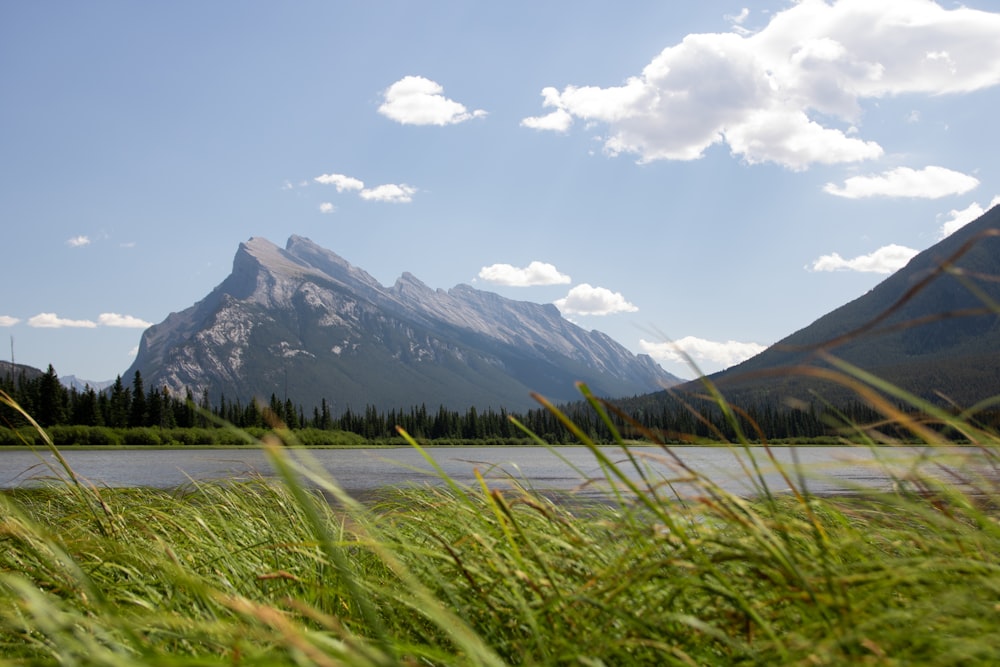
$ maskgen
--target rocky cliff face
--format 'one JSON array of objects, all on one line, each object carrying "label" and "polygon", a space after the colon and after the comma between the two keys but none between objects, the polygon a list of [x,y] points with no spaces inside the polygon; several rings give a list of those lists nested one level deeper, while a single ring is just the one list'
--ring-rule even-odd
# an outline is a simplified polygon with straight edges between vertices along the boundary
[{"label": "rocky cliff face", "polygon": [[258,237],[239,245],[231,275],[200,302],[148,329],[143,335],[138,355],[126,378],[140,370],[148,386],[166,386],[175,392],[208,390],[214,402],[223,393],[228,401],[287,397],[308,408],[325,398],[336,410],[374,405],[380,408],[441,405],[460,410],[471,406],[516,409],[535,406],[528,393],[535,390],[556,401],[579,399],[573,383],[584,380],[598,395],[618,397],[653,391],[678,382],[645,355],[636,356],[599,331],[588,332],[562,318],[555,306],[515,301],[464,285],[447,290],[433,290],[407,272],[387,288],[367,273],[307,239],[293,235],[284,249]]}]

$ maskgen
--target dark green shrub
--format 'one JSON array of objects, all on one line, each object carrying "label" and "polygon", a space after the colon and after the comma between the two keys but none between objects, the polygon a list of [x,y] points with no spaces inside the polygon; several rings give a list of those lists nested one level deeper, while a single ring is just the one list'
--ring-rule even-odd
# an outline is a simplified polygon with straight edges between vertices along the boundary
[{"label": "dark green shrub", "polygon": [[232,430],[220,428],[215,430],[215,444],[222,446],[238,446],[248,444],[245,434],[242,434]]},{"label": "dark green shrub", "polygon": [[328,446],[339,447],[362,446],[367,444],[363,436],[345,431],[308,428],[296,431],[295,436],[302,445],[308,447],[315,447]]},{"label": "dark green shrub", "polygon": [[[24,440],[21,433],[18,430],[4,427],[0,427],[0,446],[20,446],[25,444]],[[34,438],[33,433],[29,442],[33,442]]]},{"label": "dark green shrub", "polygon": [[198,428],[172,428],[164,430],[161,434],[164,444],[173,444],[187,446],[211,446],[217,444],[216,429]]},{"label": "dark green shrub", "polygon": [[76,427],[81,430],[76,434],[77,444],[81,446],[106,447],[122,446],[123,439],[120,431],[112,428],[95,426]]},{"label": "dark green shrub", "polygon": [[97,447],[120,446],[123,440],[119,432],[111,428],[92,426],[74,426],[62,425],[50,427],[48,432],[55,445],[60,447],[73,446],[88,446]]},{"label": "dark green shrub", "polygon": [[154,446],[162,444],[162,439],[158,429],[145,427],[139,428],[131,428],[123,431],[123,444],[130,446]]}]

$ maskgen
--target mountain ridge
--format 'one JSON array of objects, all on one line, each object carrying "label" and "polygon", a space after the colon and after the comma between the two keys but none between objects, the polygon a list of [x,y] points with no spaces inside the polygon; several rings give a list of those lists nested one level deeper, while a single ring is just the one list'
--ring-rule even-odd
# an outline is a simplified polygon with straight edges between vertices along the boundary
[{"label": "mountain ridge", "polygon": [[462,409],[472,406],[522,409],[534,405],[529,393],[536,390],[558,401],[579,399],[573,381],[585,381],[598,395],[619,396],[644,393],[679,382],[646,355],[634,355],[601,332],[587,331],[562,318],[555,306],[512,300],[465,285],[436,291],[406,271],[389,288],[334,253],[301,236],[292,235],[284,248],[258,236],[241,243],[234,258],[232,272],[202,300],[145,331],[129,375],[138,369],[147,383],[179,392],[188,389],[245,401],[288,396],[309,406],[325,400],[344,406],[410,407],[421,402]]},{"label": "mountain ridge", "polygon": [[[744,362],[708,377],[733,398],[774,395],[804,399],[816,385],[792,374],[776,379],[782,370],[802,365],[827,366],[816,355],[820,349],[924,398],[967,406],[1000,393],[1000,307],[1000,223],[1000,205],[995,207],[922,252],[867,293],[835,309]],[[843,395],[827,386],[825,397]]]}]

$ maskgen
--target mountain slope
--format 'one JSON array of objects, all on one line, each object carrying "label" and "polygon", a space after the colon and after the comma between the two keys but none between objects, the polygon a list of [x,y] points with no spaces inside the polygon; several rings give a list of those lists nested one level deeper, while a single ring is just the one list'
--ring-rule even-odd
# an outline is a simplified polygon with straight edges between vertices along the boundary
[{"label": "mountain slope", "polygon": [[303,237],[291,236],[283,250],[266,239],[254,238],[239,246],[230,276],[201,301],[144,332],[137,357],[126,378],[139,369],[149,387],[165,385],[173,391],[209,392],[214,401],[223,393],[228,400],[289,398],[309,408],[325,398],[336,410],[373,405],[384,408],[424,404],[464,409],[469,406],[520,409],[534,405],[528,393],[535,390],[556,401],[579,399],[573,382],[584,381],[599,395],[622,396],[643,393],[678,382],[645,355],[635,356],[600,332],[587,332],[563,319],[554,306],[514,301],[464,285],[448,290],[433,290],[406,272],[390,288],[382,285],[367,273]]},{"label": "mountain slope", "polygon": [[[947,400],[966,406],[984,398],[1000,394],[1000,310],[995,310],[1000,302],[1000,207],[996,207],[920,254],[865,295],[833,311],[743,363],[711,377],[731,397],[792,396],[803,397],[818,386],[793,373],[782,374],[782,370],[799,364],[821,365],[816,352],[821,349],[928,399]],[[841,398],[846,394],[828,385],[820,389],[825,397]],[[955,257],[950,267],[943,266]]]},{"label": "mountain slope", "polygon": [[0,379],[8,380],[15,382],[23,375],[26,380],[31,380],[41,376],[45,373],[42,370],[31,366],[4,361],[0,361]]}]

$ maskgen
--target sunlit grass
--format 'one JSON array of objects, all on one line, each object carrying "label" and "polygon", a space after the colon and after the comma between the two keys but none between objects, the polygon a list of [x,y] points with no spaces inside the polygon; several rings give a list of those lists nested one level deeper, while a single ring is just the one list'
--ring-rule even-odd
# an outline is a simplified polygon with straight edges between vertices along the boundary
[{"label": "sunlit grass", "polygon": [[[753,497],[736,497],[684,462],[683,451],[663,447],[657,455],[673,465],[669,480],[628,447],[620,460],[578,433],[604,472],[607,502],[553,500],[517,478],[463,485],[450,478],[433,487],[387,490],[378,501],[362,504],[349,497],[294,443],[292,433],[279,429],[261,439],[280,479],[194,485],[174,491],[94,488],[65,467],[52,470],[65,481],[0,495],[0,664],[133,665],[489,665],[512,664],[655,665],[1000,664],[1000,526],[995,509],[997,436],[976,429],[977,468],[955,466],[953,447],[936,439],[921,461],[912,461],[893,490],[817,498],[808,491],[808,479],[788,471],[781,494],[768,487],[760,470],[777,464],[766,457],[748,459],[746,475],[756,483]],[[955,479],[934,466],[946,454]],[[584,391],[596,410],[605,408]]]}]

